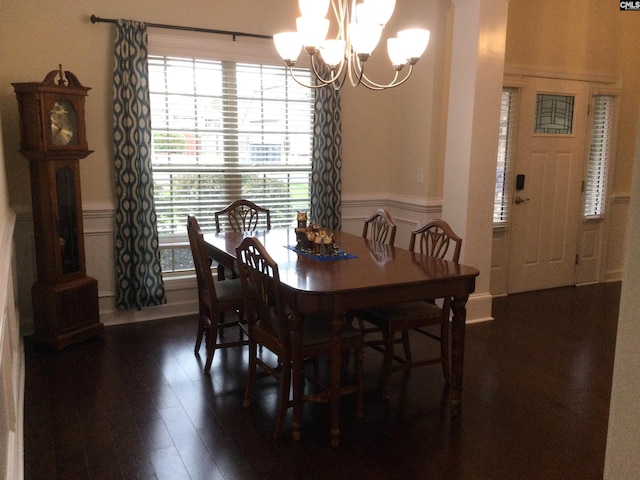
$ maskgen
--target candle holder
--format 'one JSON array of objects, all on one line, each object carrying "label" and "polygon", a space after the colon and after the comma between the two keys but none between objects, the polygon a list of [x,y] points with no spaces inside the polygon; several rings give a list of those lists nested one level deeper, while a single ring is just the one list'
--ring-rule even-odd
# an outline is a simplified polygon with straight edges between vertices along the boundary
[{"label": "candle holder", "polygon": [[305,253],[321,256],[334,256],[339,255],[340,251],[338,247],[334,242],[333,233],[317,224],[307,225],[308,218],[306,212],[298,212],[297,217],[297,225],[295,228],[296,244],[296,248]]}]

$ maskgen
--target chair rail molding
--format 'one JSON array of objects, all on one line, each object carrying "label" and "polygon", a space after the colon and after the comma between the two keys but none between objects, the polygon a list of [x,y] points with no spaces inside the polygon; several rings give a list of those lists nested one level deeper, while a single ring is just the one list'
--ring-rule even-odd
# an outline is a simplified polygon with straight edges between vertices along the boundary
[{"label": "chair rail molding", "polygon": [[417,197],[398,195],[387,195],[383,196],[372,194],[359,194],[357,195],[342,195],[342,228],[347,232],[359,235],[362,230],[362,224],[365,218],[369,217],[377,208],[384,208],[388,210],[398,227],[396,238],[396,245],[403,248],[408,248],[410,232],[428,220],[441,217],[442,208],[442,198],[429,199],[424,197]]},{"label": "chair rail molding", "polygon": [[[109,203],[89,203],[83,203],[83,212],[87,273],[98,281],[100,321],[106,326],[197,314],[198,308],[195,275],[168,275],[164,278],[168,300],[167,304],[140,310],[122,311],[115,307],[115,263],[114,256],[115,206]],[[440,198],[430,199],[418,197],[363,194],[343,196],[342,209],[343,230],[359,235],[362,230],[362,223],[375,209],[383,207],[389,210],[398,226],[395,245],[407,249],[410,232],[428,219],[441,217],[442,203]],[[18,296],[22,314],[23,330],[28,332],[33,325],[30,288],[36,278],[35,265],[35,251],[31,211],[27,206],[18,210],[16,230],[16,256],[20,262]],[[486,313],[480,308],[474,317],[475,304],[486,303],[484,299],[477,299],[472,295],[467,306],[469,313],[467,317],[469,322],[485,319]]]}]

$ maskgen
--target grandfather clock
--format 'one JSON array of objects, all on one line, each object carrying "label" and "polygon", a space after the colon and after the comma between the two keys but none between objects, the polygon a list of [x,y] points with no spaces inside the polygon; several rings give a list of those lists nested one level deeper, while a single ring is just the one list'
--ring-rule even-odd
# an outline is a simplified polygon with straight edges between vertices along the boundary
[{"label": "grandfather clock", "polygon": [[36,342],[60,349],[104,332],[99,319],[97,280],[86,275],[79,168],[79,161],[91,154],[86,141],[84,104],[89,88],[81,85],[75,74],[60,69],[51,71],[41,83],[13,83],[19,106],[21,141],[21,153],[29,160],[37,271],[37,280],[32,289],[32,296]]}]

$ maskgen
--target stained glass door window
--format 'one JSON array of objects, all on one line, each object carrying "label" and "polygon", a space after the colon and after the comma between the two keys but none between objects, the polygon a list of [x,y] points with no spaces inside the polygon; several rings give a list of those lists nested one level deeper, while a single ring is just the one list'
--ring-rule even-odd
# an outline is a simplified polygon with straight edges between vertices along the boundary
[{"label": "stained glass door window", "polygon": [[571,134],[573,121],[574,96],[557,95],[549,94],[537,94],[535,116],[535,133],[546,134]]}]

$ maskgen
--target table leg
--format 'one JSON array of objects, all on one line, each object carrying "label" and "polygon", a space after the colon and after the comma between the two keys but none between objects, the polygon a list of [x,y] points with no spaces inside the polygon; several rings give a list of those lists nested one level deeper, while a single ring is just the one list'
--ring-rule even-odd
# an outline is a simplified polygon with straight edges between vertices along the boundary
[{"label": "table leg", "polygon": [[455,416],[459,414],[461,406],[462,382],[463,374],[464,352],[465,333],[466,323],[466,304],[468,296],[462,297],[453,297],[451,307],[453,315],[452,322],[451,349],[451,414]]},{"label": "table leg", "polygon": [[219,281],[221,281],[225,280],[225,268],[222,264],[218,264],[217,267],[217,277]]},{"label": "table leg", "polygon": [[331,425],[330,429],[331,439],[331,447],[338,447],[340,439],[340,427],[339,429],[340,413],[339,409],[340,403],[340,381],[342,365],[341,345],[340,336],[343,326],[344,319],[342,314],[338,315],[334,314],[331,319],[331,328],[330,377],[330,389],[329,396]]},{"label": "table leg", "polygon": [[[302,319],[300,315],[296,313],[292,313],[290,317],[292,359],[291,357],[292,368],[293,398],[292,438],[297,441],[301,439],[301,415],[302,401],[304,393],[304,385],[302,365],[302,344],[301,327]],[[282,368],[288,368],[284,364]]]}]

